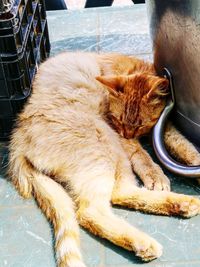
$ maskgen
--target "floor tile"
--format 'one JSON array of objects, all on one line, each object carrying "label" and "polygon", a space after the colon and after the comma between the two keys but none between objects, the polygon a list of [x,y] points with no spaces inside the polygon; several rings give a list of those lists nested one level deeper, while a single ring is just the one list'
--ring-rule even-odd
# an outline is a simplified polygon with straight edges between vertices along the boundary
[{"label": "floor tile", "polygon": [[103,8],[97,10],[99,17],[99,29],[100,35],[105,34],[145,34],[149,33],[148,20],[147,22],[146,10],[143,5],[136,5],[128,8],[126,7],[111,8],[107,7]]},{"label": "floor tile", "polygon": [[122,53],[131,55],[146,54],[150,54],[152,50],[150,39],[148,35],[146,34],[142,35],[138,34],[117,34],[119,35],[112,34],[108,34],[110,35],[104,34],[106,35],[101,35],[98,46],[99,46],[99,51],[104,52],[110,52],[110,51]]},{"label": "floor tile", "polygon": [[0,230],[1,240],[4,240],[4,242],[1,241],[0,258],[0,266],[27,267],[46,266],[51,267],[55,266],[54,254],[53,249],[53,243],[51,231],[49,224],[41,213],[41,211],[34,205],[25,207],[24,206],[15,208],[15,206],[11,207],[0,208]]}]

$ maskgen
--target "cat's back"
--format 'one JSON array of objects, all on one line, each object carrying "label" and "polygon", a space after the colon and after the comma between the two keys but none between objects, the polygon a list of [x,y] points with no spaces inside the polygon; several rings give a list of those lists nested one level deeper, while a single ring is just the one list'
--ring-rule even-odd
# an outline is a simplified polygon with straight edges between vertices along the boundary
[{"label": "cat's back", "polygon": [[94,53],[72,52],[65,52],[50,58],[45,62],[41,64],[35,78],[33,85],[33,92],[25,106],[24,111],[20,114],[18,122],[31,117],[42,116],[51,117],[59,119],[63,117],[68,117],[73,113],[84,111],[86,113],[92,113],[91,110],[98,113],[98,107],[105,94],[105,90],[102,90],[102,85],[94,78],[100,75],[100,69],[97,60],[97,55]]},{"label": "cat's back", "polygon": [[45,62],[41,64],[35,79],[33,86],[34,91],[44,90],[48,90],[48,92],[52,90],[58,89],[64,87],[71,86],[75,87],[76,85],[80,86],[82,82],[83,84],[87,82],[100,74],[100,70],[96,59],[96,55],[93,53],[71,52],[65,52],[50,58]]}]

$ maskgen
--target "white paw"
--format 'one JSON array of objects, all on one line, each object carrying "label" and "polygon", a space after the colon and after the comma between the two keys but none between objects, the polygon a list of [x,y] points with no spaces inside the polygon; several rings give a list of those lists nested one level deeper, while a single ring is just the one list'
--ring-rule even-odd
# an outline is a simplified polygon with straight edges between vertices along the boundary
[{"label": "white paw", "polygon": [[180,215],[187,218],[192,217],[200,213],[200,201],[198,198],[182,195],[181,195],[179,199],[173,200],[170,201],[172,205],[172,213],[175,214]]},{"label": "white paw", "polygon": [[145,238],[137,241],[138,244],[135,247],[136,255],[142,259],[144,261],[150,261],[159,257],[162,255],[162,246],[155,240],[154,239],[147,236]]},{"label": "white paw", "polygon": [[165,174],[160,175],[155,173],[154,175],[150,175],[146,177],[143,181],[145,187],[150,190],[165,191],[170,191],[170,181],[167,176],[163,175]]},{"label": "white paw", "polygon": [[154,186],[154,190],[157,190],[170,191],[171,187],[170,189],[170,181],[167,176],[164,175],[156,177],[157,179],[155,181]]}]

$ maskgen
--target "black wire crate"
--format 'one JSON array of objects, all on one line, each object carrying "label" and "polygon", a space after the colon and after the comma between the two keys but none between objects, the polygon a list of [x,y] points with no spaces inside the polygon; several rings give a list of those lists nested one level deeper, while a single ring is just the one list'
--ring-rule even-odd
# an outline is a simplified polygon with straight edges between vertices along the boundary
[{"label": "black wire crate", "polygon": [[41,25],[46,19],[46,15],[44,3],[42,0],[34,0],[36,1],[28,0],[16,0],[9,14],[4,14],[0,15],[0,47],[1,59],[5,58],[13,60],[12,56],[16,56],[16,55],[21,53],[25,45],[25,43],[31,27],[31,25],[34,25],[34,31],[36,31],[36,34],[40,34],[42,29],[41,30]]},{"label": "black wire crate", "polygon": [[11,129],[17,113],[21,110],[28,97],[30,96],[32,83],[39,64],[49,56],[50,50],[50,46],[47,21],[46,16],[46,8],[43,0],[15,0],[12,7],[9,12],[0,14],[0,140],[7,138]]},{"label": "black wire crate", "polygon": [[36,35],[31,30],[26,41],[26,45],[22,53],[18,54],[16,59],[12,61],[10,60],[0,62],[0,98],[11,98],[16,97],[17,94],[22,96],[27,95],[27,92],[31,90],[31,84],[37,69],[38,64],[47,58],[49,54],[50,46],[48,38],[47,24],[45,20],[42,25],[42,34]]}]

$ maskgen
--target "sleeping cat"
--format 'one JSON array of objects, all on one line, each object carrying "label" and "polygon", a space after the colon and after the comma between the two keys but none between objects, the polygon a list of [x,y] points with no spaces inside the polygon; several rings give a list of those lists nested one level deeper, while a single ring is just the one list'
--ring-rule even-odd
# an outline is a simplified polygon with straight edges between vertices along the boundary
[{"label": "sleeping cat", "polygon": [[[184,217],[190,217],[200,213],[200,199],[188,196],[169,192],[170,184],[160,167],[153,162],[147,152],[143,150],[136,137],[148,133],[155,123],[164,107],[168,81],[156,76],[152,65],[141,60],[122,55],[108,54],[101,55],[85,53],[64,53],[51,58],[41,65],[35,79],[32,95],[18,119],[10,141],[9,173],[13,183],[21,195],[26,198],[34,196],[40,207],[54,226],[57,263],[59,267],[84,267],[79,247],[79,232],[78,223],[92,233],[107,239],[115,244],[133,252],[145,261],[152,260],[162,255],[162,247],[157,241],[129,224],[124,220],[113,214],[111,207],[111,203],[150,213],[168,215],[180,215]],[[135,175],[132,169],[137,173],[147,189],[143,188],[138,187]],[[158,191],[152,191],[148,189],[156,189]]]}]

